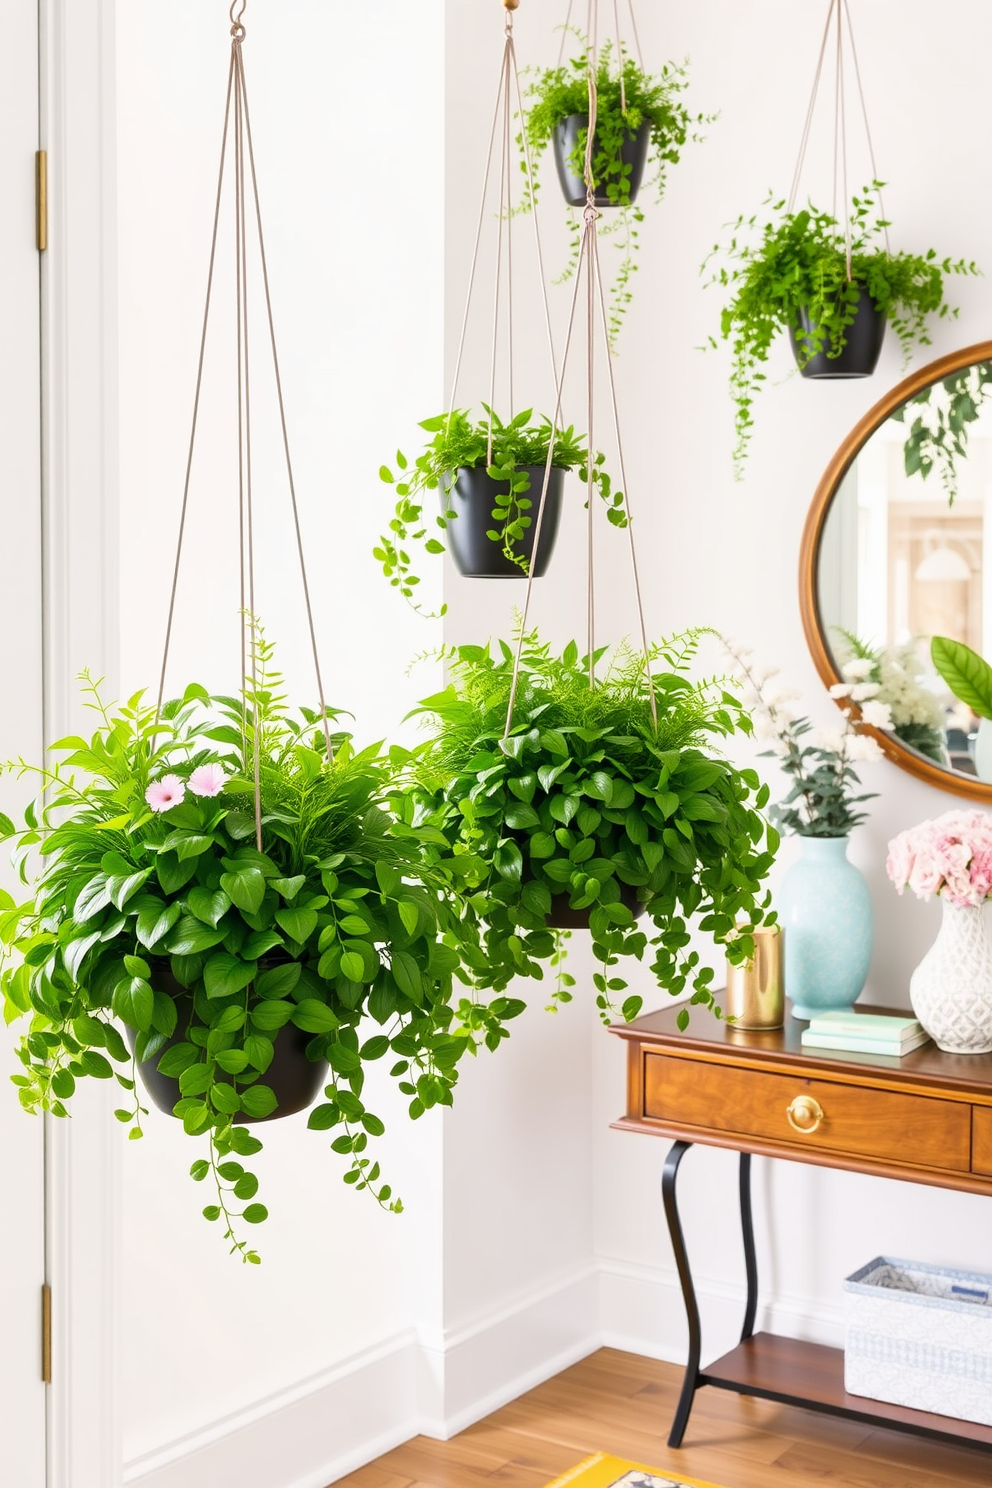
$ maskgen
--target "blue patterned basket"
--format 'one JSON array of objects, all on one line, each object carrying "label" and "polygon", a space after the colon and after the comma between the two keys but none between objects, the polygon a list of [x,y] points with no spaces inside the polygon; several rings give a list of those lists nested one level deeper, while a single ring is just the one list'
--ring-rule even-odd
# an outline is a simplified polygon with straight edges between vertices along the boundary
[{"label": "blue patterned basket", "polygon": [[849,1393],[992,1426],[992,1275],[947,1269],[890,1257],[877,1257],[845,1280],[846,1306],[845,1387]]}]

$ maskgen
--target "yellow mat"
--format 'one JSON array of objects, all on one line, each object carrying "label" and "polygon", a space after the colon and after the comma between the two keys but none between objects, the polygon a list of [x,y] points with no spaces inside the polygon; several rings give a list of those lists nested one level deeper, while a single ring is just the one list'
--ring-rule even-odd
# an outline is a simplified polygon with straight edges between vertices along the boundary
[{"label": "yellow mat", "polygon": [[547,1488],[598,1488],[719,1488],[719,1485],[653,1468],[601,1453],[588,1457],[551,1483]]}]

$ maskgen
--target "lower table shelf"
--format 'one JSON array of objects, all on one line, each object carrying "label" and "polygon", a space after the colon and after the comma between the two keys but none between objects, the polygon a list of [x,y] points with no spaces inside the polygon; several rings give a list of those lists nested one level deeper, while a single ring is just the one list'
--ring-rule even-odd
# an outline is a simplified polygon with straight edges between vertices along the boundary
[{"label": "lower table shelf", "polygon": [[956,1443],[970,1443],[984,1447],[992,1447],[992,1427],[847,1394],[844,1387],[844,1351],[767,1333],[757,1333],[701,1371],[697,1383],[864,1421],[873,1425],[905,1430]]}]

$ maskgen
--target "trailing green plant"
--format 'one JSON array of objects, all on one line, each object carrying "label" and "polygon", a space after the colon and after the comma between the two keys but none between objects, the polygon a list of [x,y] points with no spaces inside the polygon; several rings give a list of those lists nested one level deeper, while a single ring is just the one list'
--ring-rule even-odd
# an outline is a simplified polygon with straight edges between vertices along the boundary
[{"label": "trailing green plant", "polygon": [[[139,693],[120,706],[105,706],[97,684],[84,673],[84,693],[99,722],[92,738],[68,737],[52,745],[53,764],[8,766],[38,776],[45,794],[26,810],[24,831],[0,819],[30,897],[20,905],[4,894],[0,916],[4,1018],[30,1018],[14,1080],[24,1108],[63,1116],[80,1078],[115,1080],[127,1095],[116,1116],[141,1137],[140,1065],[148,1061],[179,1083],[175,1113],[187,1133],[207,1145],[190,1174],[216,1188],[204,1217],[222,1223],[232,1251],[255,1264],[259,1256],[236,1231],[266,1219],[256,1177],[245,1164],[263,1145],[242,1120],[271,1116],[277,1099],[265,1079],[281,1029],[309,1034],[306,1056],[329,1066],[323,1103],[311,1110],[309,1128],[336,1133],[331,1147],[351,1160],[344,1180],[397,1212],[401,1207],[366,1148],[384,1125],[363,1099],[366,1069],[388,1055],[413,1118],[436,1104],[450,1104],[461,1057],[482,1041],[495,1048],[520,1004],[498,998],[489,1009],[454,997],[459,918],[450,875],[424,858],[423,839],[438,836],[426,817],[394,798],[399,764],[375,746],[356,752],[347,733],[335,732],[333,762],[327,758],[320,714],[288,711],[266,641],[256,639],[256,675],[237,697],[212,696],[195,684],[158,714]],[[256,840],[255,765],[261,802],[261,844]]]},{"label": "trailing green plant", "polygon": [[[474,422],[464,409],[422,420],[421,427],[433,436],[423,452],[412,462],[399,450],[396,455],[397,474],[384,464],[380,469],[380,480],[395,487],[397,499],[393,518],[373,553],[393,587],[419,611],[414,592],[421,581],[413,570],[408,546],[418,542],[429,555],[445,551],[441,535],[458,514],[451,509],[449,494],[459,468],[484,468],[493,480],[507,484],[506,493],[494,492],[493,525],[487,535],[525,576],[529,566],[514,548],[535,520],[541,485],[534,490],[526,467],[545,466],[552,437],[551,419],[533,423],[533,409],[523,410],[505,424],[484,404],[485,417]],[[588,481],[587,447],[571,425],[554,433],[552,467],[566,471],[576,469],[582,482]],[[626,527],[623,492],[614,488],[602,453],[594,454],[592,478],[613,526]],[[428,493],[438,492],[439,508],[432,523],[424,509]],[[431,619],[445,613],[445,605]],[[432,535],[435,523],[440,535]]]},{"label": "trailing green plant", "polygon": [[936,468],[951,506],[957,494],[957,461],[966,457],[971,426],[979,419],[985,400],[992,392],[992,361],[981,361],[962,369],[924,388],[891,414],[893,421],[905,423],[912,419],[903,447],[904,467],[907,476],[918,474],[925,480]]},{"label": "trailing green plant", "polygon": [[466,876],[463,957],[478,987],[502,991],[514,977],[542,979],[548,966],[556,982],[550,1005],[570,999],[573,980],[561,969],[566,935],[553,924],[564,913],[587,912],[594,956],[601,965],[593,979],[600,1016],[635,1017],[642,1004],[617,968],[623,958],[648,959],[659,985],[674,997],[691,985],[694,1002],[713,1006],[712,973],[691,945],[689,922],[695,920],[736,962],[753,953],[753,938],[735,927],[773,921],[763,885],[779,841],[760,813],[769,794],[754,771],[737,769],[718,752],[717,741],[751,725],[737,698],[718,681],[695,683],[688,674],[700,633],[690,632],[651,648],[651,669],[657,701],[657,728],[653,722],[644,658],[621,646],[593,687],[589,662],[572,642],[557,656],[532,632],[525,637],[511,725],[505,730],[514,674],[514,650],[507,644],[448,648],[451,685],[419,706],[432,734],[416,755],[413,789],[445,835]]},{"label": "trailing green plant", "polygon": [[717,284],[732,291],[722,313],[720,334],[732,347],[731,391],[735,407],[735,473],[740,479],[753,427],[752,404],[763,382],[771,344],[781,330],[800,330],[802,314],[808,317],[809,330],[803,329],[797,353],[800,368],[820,353],[836,359],[847,345],[847,332],[855,320],[861,288],[866,289],[875,308],[889,319],[907,362],[914,345],[929,345],[928,318],[957,316],[944,297],[944,277],[951,274],[978,274],[977,266],[964,260],[939,259],[933,248],[922,254],[886,253],[883,234],[889,224],[877,214],[877,193],[884,183],[874,182],[853,198],[851,215],[851,274],[848,278],[844,227],[835,217],[812,206],[789,212],[784,201],[766,200],[772,216],[760,224],[757,216],[737,218],[726,242],[716,245],[704,263],[703,270],[717,257],[721,263],[706,284]]},{"label": "trailing green plant", "polygon": [[[596,192],[606,195],[617,210],[614,219],[598,223],[599,233],[613,235],[621,257],[610,300],[609,327],[610,344],[614,346],[631,296],[630,282],[634,272],[639,228],[645,212],[630,197],[630,166],[622,162],[622,146],[646,124],[650,131],[648,157],[654,169],[650,181],[660,202],[666,188],[669,167],[678,164],[686,142],[702,140],[697,127],[710,122],[716,116],[690,113],[680,97],[689,86],[687,64],[666,63],[658,74],[647,74],[625,50],[621,54],[621,69],[616,68],[614,47],[607,41],[596,56],[597,118],[591,166]],[[559,66],[541,71],[527,88],[528,106],[518,140],[525,174],[524,133],[534,167],[566,118],[588,114],[589,43],[583,32],[574,31],[583,50]],[[580,210],[570,208],[571,252],[567,267],[557,283],[570,279],[577,267],[582,219]],[[580,178],[584,173],[588,128],[581,128],[568,163]],[[528,184],[521,209],[530,211],[535,206]]]}]

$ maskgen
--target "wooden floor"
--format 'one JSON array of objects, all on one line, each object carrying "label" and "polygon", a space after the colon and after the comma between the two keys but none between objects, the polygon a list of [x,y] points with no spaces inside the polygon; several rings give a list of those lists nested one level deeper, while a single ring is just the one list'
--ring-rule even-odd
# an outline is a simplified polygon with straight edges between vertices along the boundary
[{"label": "wooden floor", "polygon": [[338,1488],[474,1488],[490,1482],[504,1488],[540,1488],[595,1450],[731,1488],[991,1488],[992,1454],[934,1443],[893,1432],[707,1388],[698,1395],[682,1450],[671,1452],[665,1443],[681,1380],[680,1368],[605,1348],[445,1443],[418,1437],[340,1481]]}]

